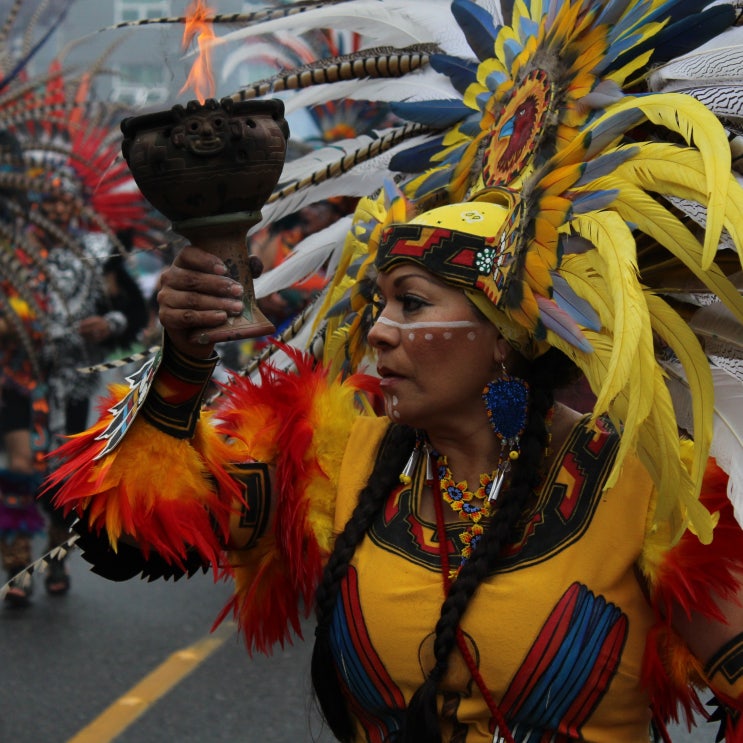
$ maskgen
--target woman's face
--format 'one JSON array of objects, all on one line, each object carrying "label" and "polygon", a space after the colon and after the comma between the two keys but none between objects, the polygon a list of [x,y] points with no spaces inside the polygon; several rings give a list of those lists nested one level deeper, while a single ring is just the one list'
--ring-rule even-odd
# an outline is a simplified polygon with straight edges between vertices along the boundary
[{"label": "woman's face", "polygon": [[427,271],[412,264],[404,264],[378,277],[377,318],[367,338],[377,354],[377,367],[384,395],[387,415],[394,421],[429,430],[444,425],[454,428],[460,419],[470,426],[474,420],[486,420],[481,393],[486,383],[500,374],[499,343],[504,343],[497,329],[477,312],[461,290],[447,286]]}]

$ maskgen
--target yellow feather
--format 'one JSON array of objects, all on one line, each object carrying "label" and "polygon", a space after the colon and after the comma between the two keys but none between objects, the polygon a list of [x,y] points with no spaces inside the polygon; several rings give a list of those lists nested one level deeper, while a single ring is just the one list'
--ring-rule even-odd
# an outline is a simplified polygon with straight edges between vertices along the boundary
[{"label": "yellow feather", "polygon": [[534,239],[530,241],[528,251],[534,250],[539,252],[540,257],[548,268],[553,269],[557,266],[558,238],[558,233],[553,224],[538,215],[534,220],[533,224],[534,230]]},{"label": "yellow feather", "polygon": [[527,283],[522,281],[514,281],[513,283],[519,285],[521,296],[521,300],[519,304],[514,306],[507,306],[502,308],[506,313],[508,317],[518,325],[525,328],[531,332],[534,332],[537,326],[539,317],[539,309],[535,298],[531,289]]},{"label": "yellow feather", "polygon": [[706,270],[702,268],[703,253],[701,245],[691,231],[671,212],[644,191],[633,184],[612,176],[595,180],[591,186],[609,189],[618,189],[618,194],[612,205],[627,222],[634,224],[643,232],[652,237],[691,270],[696,277],[709,288],[743,321],[743,298],[735,286],[714,262]]},{"label": "yellow feather", "polygon": [[335,511],[337,479],[347,440],[353,423],[359,416],[355,405],[356,393],[351,387],[340,385],[337,381],[330,384],[327,388],[319,389],[313,400],[310,420],[314,422],[313,429],[314,433],[311,450],[308,454],[313,454],[324,476],[308,478],[307,495],[313,505],[307,514],[321,548],[330,552],[334,537],[333,527]]},{"label": "yellow feather", "polygon": [[[701,186],[705,180],[704,162],[700,153],[696,150],[660,143],[645,143],[637,155],[616,168],[615,174],[635,182],[644,189],[660,193],[670,194],[705,205],[705,192]],[[724,226],[730,235],[743,262],[743,188],[737,181],[732,173],[728,173],[727,195],[724,205]]]},{"label": "yellow feather", "polygon": [[600,260],[600,264],[594,264],[603,276],[610,293],[614,325],[613,329],[614,345],[605,383],[599,394],[598,408],[605,408],[626,383],[633,364],[647,364],[652,357],[652,340],[648,315],[643,293],[636,276],[634,239],[623,220],[618,215],[608,212],[582,215],[572,223],[577,232],[587,239],[596,247],[597,251],[588,251],[587,257],[593,261]]},{"label": "yellow feather", "polygon": [[654,480],[658,493],[656,511],[662,515],[663,520],[673,520],[680,524],[685,519],[679,515],[671,516],[679,509],[676,501],[680,496],[684,481],[679,451],[679,439],[673,407],[660,366],[654,362],[653,370],[646,370],[646,374],[650,377],[649,385],[654,393],[653,405],[643,429],[638,432],[638,455],[651,473],[655,473]]},{"label": "yellow feather", "polygon": [[525,277],[529,285],[534,292],[544,297],[550,297],[552,292],[552,279],[548,265],[535,247],[531,247],[527,253],[524,266]]},{"label": "yellow feather", "polygon": [[714,401],[714,389],[709,362],[698,340],[686,322],[659,297],[652,295],[647,296],[654,330],[659,336],[674,352],[683,366],[691,393],[693,415],[696,456],[692,466],[691,476],[695,482],[700,479],[705,469],[713,433]]},{"label": "yellow feather", "polygon": [[545,193],[554,194],[561,194],[573,186],[576,181],[580,178],[582,170],[580,162],[576,164],[568,164],[552,169],[540,179],[539,186]]},{"label": "yellow feather", "polygon": [[[598,126],[606,119],[625,111],[640,110],[650,122],[664,127],[682,136],[688,143],[696,146],[703,158],[706,188],[704,201],[708,209],[708,219],[703,252],[703,268],[708,267],[714,256],[722,229],[731,169],[731,155],[724,129],[716,116],[700,102],[690,96],[672,93],[666,93],[647,97],[627,98],[607,108],[606,113],[592,123],[591,128]],[[670,169],[674,163],[667,163]]]},{"label": "yellow feather", "polygon": [[626,87],[624,82],[630,80],[633,74],[640,71],[644,74],[647,68],[647,65],[652,55],[652,49],[642,54],[634,57],[623,67],[617,69],[606,76],[606,79],[612,80],[621,86]]},{"label": "yellow feather", "polygon": [[586,300],[599,315],[602,325],[613,329],[613,313],[608,302],[609,294],[608,288],[602,277],[596,271],[591,260],[584,254],[568,254],[563,257],[560,267],[560,276],[565,279],[576,294]]}]

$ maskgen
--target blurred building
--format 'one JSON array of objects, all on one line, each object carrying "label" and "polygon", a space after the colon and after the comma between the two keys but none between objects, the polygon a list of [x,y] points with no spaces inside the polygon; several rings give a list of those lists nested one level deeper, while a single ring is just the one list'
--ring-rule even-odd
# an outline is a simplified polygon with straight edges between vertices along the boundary
[{"label": "blurred building", "polygon": [[[37,73],[41,72],[53,57],[61,56],[66,67],[87,68],[98,59],[104,72],[96,81],[96,94],[104,99],[119,101],[126,106],[135,108],[162,107],[194,98],[188,90],[180,93],[194,60],[194,54],[182,51],[183,24],[143,26],[127,29],[110,29],[115,24],[163,17],[184,16],[191,0],[74,0],[63,22],[30,66]],[[207,0],[207,5],[218,13],[250,12],[262,6],[261,0]],[[240,83],[238,70],[229,80],[222,80],[216,74],[217,98],[232,92]],[[222,67],[221,57],[228,51],[215,50],[213,63],[215,71]],[[49,19],[56,17],[55,3],[51,2],[46,14]],[[217,34],[227,33],[227,28],[217,29]],[[0,9],[8,4],[8,0],[1,0]],[[23,6],[36,6],[37,2],[27,2]]]}]

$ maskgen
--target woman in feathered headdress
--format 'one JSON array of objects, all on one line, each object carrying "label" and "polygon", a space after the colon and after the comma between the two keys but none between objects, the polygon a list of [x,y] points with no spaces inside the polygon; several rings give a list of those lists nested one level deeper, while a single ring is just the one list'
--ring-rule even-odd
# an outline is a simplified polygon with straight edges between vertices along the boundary
[{"label": "woman in feathered headdress", "polygon": [[[166,333],[163,352],[125,387],[112,388],[107,413],[91,430],[67,443],[53,481],[65,483],[58,503],[80,515],[81,544],[99,571],[114,577],[186,574],[207,563],[233,577],[237,591],[222,616],[233,612],[250,648],[266,649],[299,631],[299,606],[316,607],[317,623],[312,671],[314,687],[332,731],[342,741],[632,741],[667,738],[666,722],[703,709],[698,694],[713,689],[728,741],[742,740],[743,678],[743,535],[726,488],[739,483],[719,421],[728,420],[715,369],[694,332],[695,307],[712,304],[739,329],[743,305],[734,274],[741,269],[743,190],[732,174],[727,134],[711,110],[685,95],[632,93],[648,63],[700,18],[675,18],[676,3],[515,3],[512,24],[500,26],[475,2],[454,0],[453,12],[479,62],[440,54],[431,63],[463,91],[461,99],[397,107],[398,114],[425,124],[448,111],[444,135],[398,154],[397,167],[415,175],[358,202],[333,278],[318,305],[310,355],[283,345],[292,368],[263,364],[256,382],[237,377],[200,413],[203,396],[216,360],[209,330],[241,310],[241,291],[220,261],[197,247],[186,247],[162,277],[160,317]],[[580,374],[591,389],[590,399],[580,412],[558,402],[560,391]],[[377,375],[359,374],[372,353]],[[679,427],[683,404],[692,412]]]}]

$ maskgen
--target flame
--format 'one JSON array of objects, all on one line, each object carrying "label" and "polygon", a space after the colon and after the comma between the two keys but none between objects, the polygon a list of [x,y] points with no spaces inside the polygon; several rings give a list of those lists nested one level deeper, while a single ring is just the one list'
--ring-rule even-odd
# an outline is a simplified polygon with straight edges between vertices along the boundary
[{"label": "flame", "polygon": [[186,50],[196,37],[198,43],[199,53],[190,71],[186,81],[179,93],[192,88],[199,102],[203,104],[206,99],[214,97],[216,88],[212,71],[209,42],[216,38],[213,29],[212,24],[209,20],[214,14],[214,10],[205,4],[204,0],[194,0],[189,6],[186,13],[186,18],[182,42],[182,49]]}]

